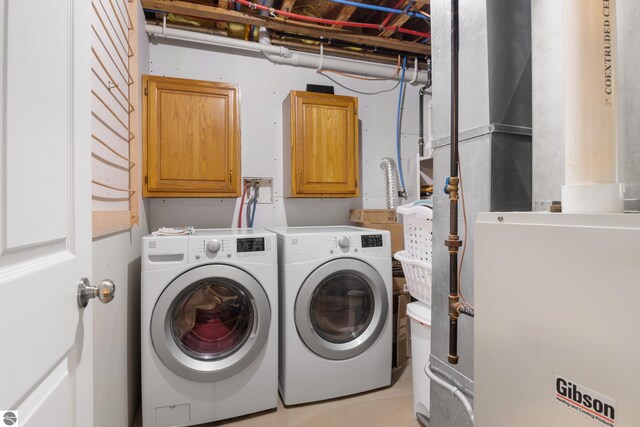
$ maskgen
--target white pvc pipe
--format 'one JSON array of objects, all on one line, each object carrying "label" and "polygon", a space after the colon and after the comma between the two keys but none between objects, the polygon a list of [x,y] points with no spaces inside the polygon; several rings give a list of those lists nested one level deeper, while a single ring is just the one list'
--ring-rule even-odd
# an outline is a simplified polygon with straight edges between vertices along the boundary
[{"label": "white pvc pipe", "polygon": [[474,413],[473,408],[465,394],[461,390],[437,376],[431,369],[430,362],[425,365],[424,370],[425,374],[429,377],[430,380],[441,386],[453,394],[463,405],[472,423],[474,422]]},{"label": "white pvc pipe", "polygon": [[617,183],[617,132],[616,31],[615,0],[563,0],[565,97],[565,184],[563,188],[563,212],[581,213],[623,212],[622,186]]},{"label": "white pvc pipe", "polygon": [[[315,69],[322,65],[323,68],[349,73],[379,78],[387,78],[391,80],[398,80],[397,67],[352,60],[323,56],[322,64],[318,55],[305,53],[293,52],[284,47],[272,46],[265,28],[260,30],[260,43],[251,42],[219,36],[169,28],[165,30],[160,26],[146,25],[146,32],[151,36],[162,38],[212,45],[256,52],[261,52],[272,62]],[[428,75],[426,71],[418,71],[415,83],[426,83]],[[406,75],[405,80],[411,80],[410,72]]]},{"label": "white pvc pipe", "polygon": [[213,45],[256,52],[261,52],[276,55],[287,58],[291,56],[291,52],[286,47],[268,46],[242,40],[226,37],[171,28],[164,28],[160,26],[150,25],[146,25],[145,29],[148,34],[154,37]]},{"label": "white pvc pipe", "polygon": [[[317,55],[304,53],[292,52],[290,57],[286,58],[278,57],[264,52],[265,56],[271,61],[280,64],[293,65],[297,67],[301,67],[317,69],[321,66],[325,69],[334,70],[349,73],[358,74],[363,76],[385,78],[392,80],[399,80],[400,78],[397,67],[393,67],[388,65],[376,64],[337,58],[329,58],[325,56],[321,58]],[[271,39],[266,28],[262,27],[260,30],[260,45],[267,46],[271,46]],[[416,73],[415,81],[419,83],[426,83],[428,75],[426,71],[420,71]],[[405,72],[405,80],[411,80],[407,77]]]},{"label": "white pvc pipe", "polygon": [[[323,69],[329,69],[347,73],[379,78],[386,78],[392,80],[399,80],[400,76],[396,67],[385,65],[323,56],[322,59],[317,55],[304,53],[292,52],[290,57],[284,58],[264,52],[265,56],[271,61],[280,64],[284,64],[308,68],[317,69],[322,65]],[[405,80],[420,83],[427,83],[428,75],[426,71],[417,71],[415,79],[409,77],[409,73],[405,73]],[[271,46],[270,38],[268,33],[264,27],[260,29],[259,37],[260,45]]]}]

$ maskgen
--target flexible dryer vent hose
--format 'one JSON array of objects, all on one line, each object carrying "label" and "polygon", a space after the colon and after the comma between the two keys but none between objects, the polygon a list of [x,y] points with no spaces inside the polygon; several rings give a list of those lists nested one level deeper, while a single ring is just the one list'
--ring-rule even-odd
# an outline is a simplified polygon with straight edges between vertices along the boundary
[{"label": "flexible dryer vent hose", "polygon": [[393,159],[386,157],[381,160],[379,166],[384,171],[386,179],[386,188],[387,192],[386,199],[386,205],[387,209],[395,209],[398,205],[398,191],[397,174],[396,165]]}]

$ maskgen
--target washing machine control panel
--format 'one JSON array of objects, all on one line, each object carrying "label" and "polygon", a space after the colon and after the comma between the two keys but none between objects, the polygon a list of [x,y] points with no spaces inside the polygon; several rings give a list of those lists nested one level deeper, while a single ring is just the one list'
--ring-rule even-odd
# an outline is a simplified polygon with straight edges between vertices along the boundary
[{"label": "washing machine control panel", "polygon": [[222,248],[222,246],[221,242],[217,239],[212,239],[207,242],[206,243],[206,250],[207,252],[216,253]]},{"label": "washing machine control panel", "polygon": [[351,243],[350,238],[347,236],[343,236],[339,237],[337,242],[339,247],[343,249],[347,249],[350,247]]},{"label": "washing machine control panel", "polygon": [[254,237],[252,238],[237,238],[237,253],[265,252],[265,237]]},{"label": "washing machine control panel", "polygon": [[231,236],[209,237],[203,236],[203,237],[192,239],[190,246],[190,262],[199,262],[216,259],[228,259],[271,255],[271,237],[263,236],[242,237],[240,236]]}]

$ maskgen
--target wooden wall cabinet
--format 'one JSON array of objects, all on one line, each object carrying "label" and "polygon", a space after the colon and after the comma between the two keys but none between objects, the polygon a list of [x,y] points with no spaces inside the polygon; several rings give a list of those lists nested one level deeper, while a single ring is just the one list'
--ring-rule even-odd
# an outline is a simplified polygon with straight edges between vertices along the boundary
[{"label": "wooden wall cabinet", "polygon": [[358,98],[298,91],[292,91],[283,103],[284,141],[285,192],[288,197],[346,198],[359,196],[359,148],[358,125]]},{"label": "wooden wall cabinet", "polygon": [[231,84],[145,75],[143,79],[144,94],[143,109],[143,159],[144,181],[143,196],[148,197],[239,197],[241,188],[240,153],[239,87]]}]

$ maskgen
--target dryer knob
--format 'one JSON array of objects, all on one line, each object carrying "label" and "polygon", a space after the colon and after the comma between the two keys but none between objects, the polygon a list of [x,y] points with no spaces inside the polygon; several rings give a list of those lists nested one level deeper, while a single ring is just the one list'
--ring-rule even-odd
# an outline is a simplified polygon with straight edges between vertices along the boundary
[{"label": "dryer knob", "polygon": [[350,244],[350,239],[346,236],[341,236],[338,240],[338,246],[343,249],[345,249],[349,248]]},{"label": "dryer knob", "polygon": [[221,248],[221,244],[219,240],[215,239],[214,239],[207,241],[206,248],[208,252],[210,252],[214,253],[218,252]]}]

